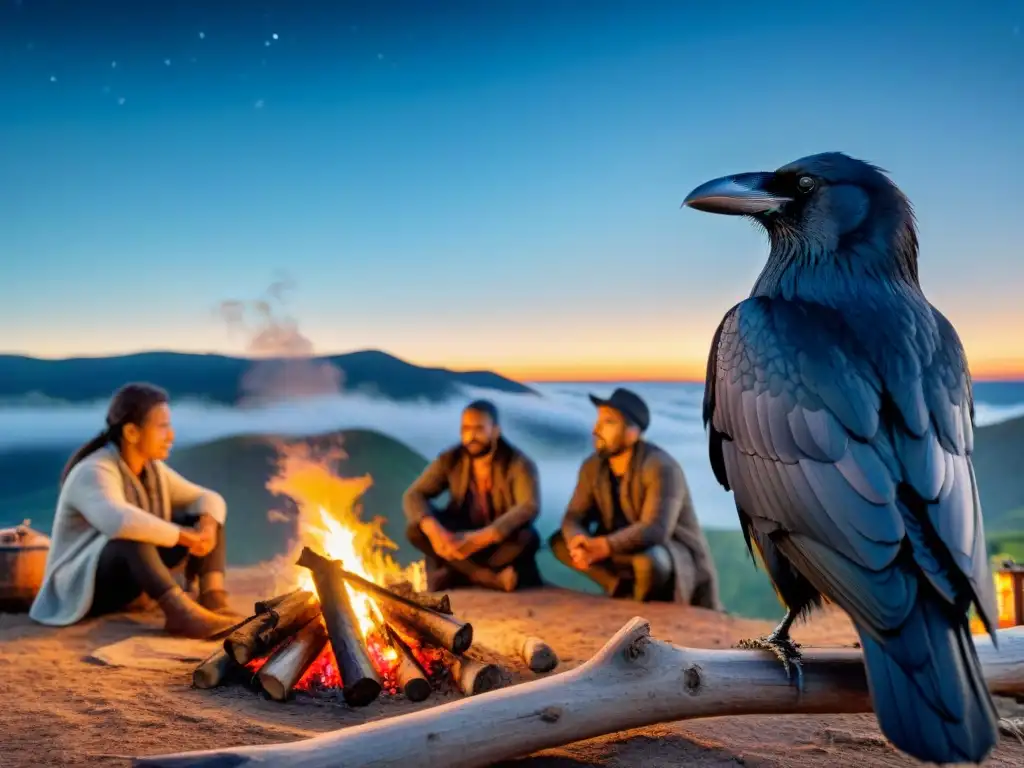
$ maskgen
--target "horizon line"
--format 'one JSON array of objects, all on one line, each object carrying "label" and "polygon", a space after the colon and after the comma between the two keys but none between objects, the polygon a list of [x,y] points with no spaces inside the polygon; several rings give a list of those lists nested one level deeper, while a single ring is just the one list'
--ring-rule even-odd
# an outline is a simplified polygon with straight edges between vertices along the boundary
[{"label": "horizon line", "polygon": [[[364,353],[378,353],[420,368],[442,369],[457,373],[491,373],[522,383],[670,383],[705,384],[704,364],[699,365],[699,373],[694,366],[682,362],[665,364],[652,361],[632,365],[621,369],[605,364],[584,364],[555,368],[546,365],[532,366],[462,366],[457,363],[441,363],[414,361],[376,347],[363,347],[340,352],[327,352],[308,355],[281,355],[276,360],[291,357],[315,360]],[[38,361],[55,362],[74,360],[97,360],[148,355],[166,354],[202,357],[216,357],[253,361],[275,359],[274,355],[257,355],[206,350],[178,350],[163,348],[156,348],[112,353],[91,353],[53,356],[33,354],[25,351],[0,351],[0,357],[19,357]],[[971,374],[972,381],[986,383],[1024,383],[1024,369],[1008,369],[997,365]]]}]

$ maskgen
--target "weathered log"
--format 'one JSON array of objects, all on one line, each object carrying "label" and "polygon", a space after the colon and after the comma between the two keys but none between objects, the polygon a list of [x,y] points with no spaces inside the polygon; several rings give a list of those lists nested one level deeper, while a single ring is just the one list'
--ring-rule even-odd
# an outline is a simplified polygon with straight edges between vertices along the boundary
[{"label": "weathered log", "polygon": [[281,647],[277,649],[257,673],[258,681],[263,689],[274,701],[286,701],[293,688],[313,662],[317,659],[328,641],[327,629],[321,616],[317,616]]},{"label": "weathered log", "polygon": [[486,648],[501,655],[521,661],[532,671],[536,673],[550,672],[557,667],[559,660],[554,650],[541,639],[518,632],[501,629],[490,630],[485,627],[474,627],[475,643],[477,647]]},{"label": "weathered log", "polygon": [[416,702],[422,701],[429,697],[431,691],[431,687],[424,671],[416,660],[415,656],[409,646],[398,633],[389,626],[385,625],[385,632],[390,643],[398,655],[396,674],[397,680],[402,689],[403,695],[411,701]]},{"label": "weathered log", "polygon": [[221,685],[242,668],[224,651],[223,647],[219,647],[207,658],[198,665],[194,671],[192,679],[194,687],[201,689],[210,689]]},{"label": "weathered log", "polygon": [[269,599],[258,601],[254,604],[254,613],[256,615],[268,612],[285,600],[291,597],[302,590],[296,589],[289,592]]},{"label": "weathered log", "polygon": [[370,658],[355,615],[342,573],[340,563],[322,556],[305,547],[300,555],[297,564],[310,570],[320,599],[322,613],[342,681],[343,698],[350,706],[366,706],[378,697],[382,689],[381,680]]},{"label": "weathered log", "polygon": [[417,592],[409,582],[405,581],[388,584],[387,589],[400,596],[408,598],[423,606],[447,615],[453,615],[449,596],[443,593]]},{"label": "weathered log", "polygon": [[[243,668],[226,652],[223,644],[196,667],[193,673],[193,686],[200,689],[208,689],[217,687],[227,682],[229,678],[238,673]],[[257,621],[261,617],[254,615],[235,626],[231,631],[232,633]]]},{"label": "weathered log", "polygon": [[298,591],[284,599],[265,613],[260,614],[236,627],[224,641],[224,650],[238,665],[244,665],[271,652],[276,646],[299,630],[320,613],[321,607],[316,598],[310,592]]},{"label": "weathered log", "polygon": [[461,692],[467,696],[477,695],[503,687],[506,679],[506,674],[499,665],[491,663],[485,663],[477,660],[464,657],[452,657],[450,668],[453,679]]},{"label": "weathered log", "polygon": [[445,615],[424,609],[418,611],[410,610],[403,605],[390,603],[381,599],[378,604],[387,622],[393,626],[401,629],[404,634],[420,638],[427,644],[436,646],[455,654],[465,653],[471,647],[473,629],[471,625]]},{"label": "weathered log", "polygon": [[[683,648],[651,638],[648,622],[634,617],[588,662],[574,670],[401,716],[338,730],[297,742],[230,748],[135,759],[135,765],[169,768],[264,765],[286,765],[296,768],[367,765],[383,768],[416,765],[425,768],[478,768],[540,750],[630,729],[697,717],[870,712],[871,704],[859,649],[804,649],[804,692],[798,692],[773,654],[746,650],[714,650]],[[1008,694],[1024,692],[1024,628],[1000,630],[998,652],[987,637],[975,637],[979,658],[991,692]]]}]

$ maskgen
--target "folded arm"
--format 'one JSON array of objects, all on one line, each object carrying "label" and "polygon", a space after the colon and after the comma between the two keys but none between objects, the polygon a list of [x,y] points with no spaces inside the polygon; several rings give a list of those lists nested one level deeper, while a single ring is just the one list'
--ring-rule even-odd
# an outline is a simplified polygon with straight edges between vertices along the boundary
[{"label": "folded arm", "polygon": [[640,517],[638,521],[608,535],[607,539],[613,554],[628,554],[638,552],[657,544],[666,544],[677,524],[686,493],[686,485],[680,469],[673,463],[649,460],[641,470],[641,486],[643,490],[643,501]]},{"label": "folded arm", "polygon": [[223,497],[218,493],[194,483],[186,479],[168,466],[164,464],[161,469],[166,479],[169,501],[172,508],[188,508],[194,514],[201,517],[208,516],[221,525],[225,523],[227,511],[226,503]]},{"label": "folded arm", "polygon": [[433,518],[433,511],[430,501],[438,497],[448,489],[448,467],[442,456],[438,457],[426,467],[422,473],[407,490],[403,496],[403,511],[408,522],[418,524],[427,518]]},{"label": "folded arm", "polygon": [[562,532],[566,542],[570,542],[577,535],[588,535],[588,527],[593,518],[596,511],[596,503],[594,495],[594,484],[592,474],[586,462],[580,468],[576,486],[563,518]]},{"label": "folded arm", "polygon": [[179,526],[150,513],[126,501],[122,476],[117,468],[102,462],[91,462],[81,465],[78,471],[69,479],[64,491],[67,502],[83,516],[88,523],[101,533],[111,539],[127,539],[167,547],[176,546],[180,533]]}]

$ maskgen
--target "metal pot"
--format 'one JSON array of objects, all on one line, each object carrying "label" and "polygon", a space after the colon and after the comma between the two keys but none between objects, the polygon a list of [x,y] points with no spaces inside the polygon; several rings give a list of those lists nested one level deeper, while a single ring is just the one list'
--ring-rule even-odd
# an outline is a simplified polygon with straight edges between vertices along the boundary
[{"label": "metal pot", "polygon": [[12,528],[0,529],[0,612],[24,612],[29,609],[42,583],[47,558],[50,547],[50,538],[29,527],[30,520],[26,520],[20,525]]}]

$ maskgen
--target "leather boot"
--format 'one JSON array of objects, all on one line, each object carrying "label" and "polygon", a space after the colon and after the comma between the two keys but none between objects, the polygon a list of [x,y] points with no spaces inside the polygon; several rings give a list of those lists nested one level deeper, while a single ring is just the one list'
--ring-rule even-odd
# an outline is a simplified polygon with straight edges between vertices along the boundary
[{"label": "leather boot", "polygon": [[171,589],[160,598],[158,603],[166,618],[165,629],[169,634],[196,639],[209,639],[223,633],[237,624],[236,619],[212,612],[199,605],[178,586]]},{"label": "leather boot", "polygon": [[127,613],[144,613],[157,609],[157,602],[144,593],[142,593],[136,598],[124,606],[123,611]]},{"label": "leather boot", "polygon": [[202,607],[217,614],[233,618],[237,621],[245,617],[233,611],[229,604],[226,590],[209,590],[200,593],[198,601]]}]

